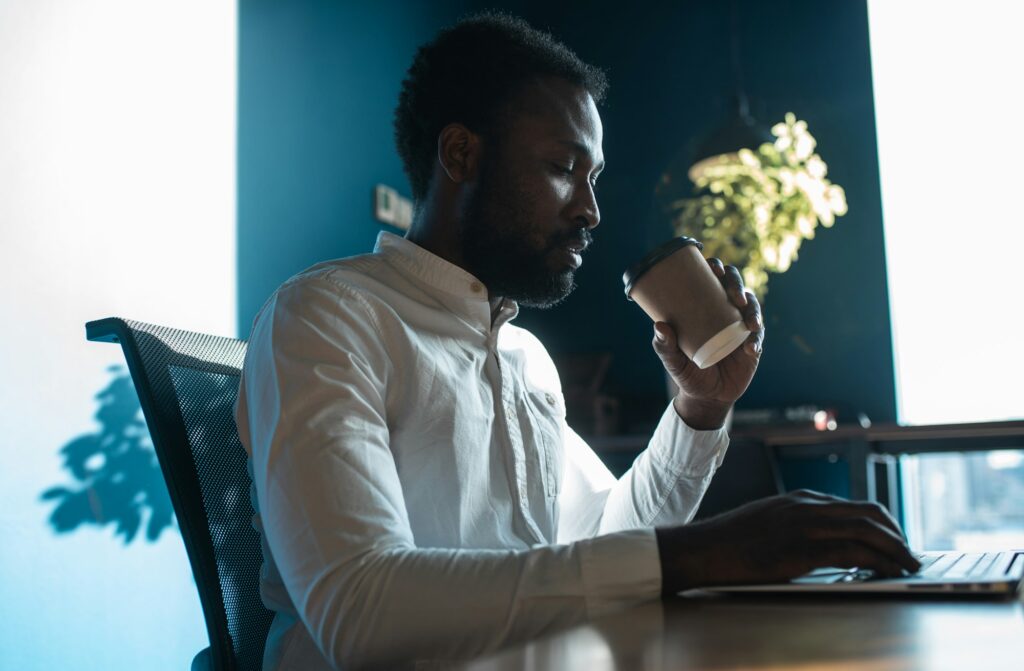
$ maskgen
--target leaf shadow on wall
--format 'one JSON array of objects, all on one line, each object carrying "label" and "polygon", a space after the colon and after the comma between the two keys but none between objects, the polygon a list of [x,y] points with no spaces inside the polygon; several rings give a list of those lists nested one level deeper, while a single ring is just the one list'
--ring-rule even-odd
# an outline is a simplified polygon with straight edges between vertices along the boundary
[{"label": "leaf shadow on wall", "polygon": [[125,544],[132,542],[144,526],[146,541],[155,542],[163,531],[174,526],[174,514],[168,493],[131,378],[123,366],[113,366],[107,369],[114,379],[94,397],[100,406],[94,417],[101,426],[97,432],[78,436],[62,447],[63,466],[76,481],[72,484],[55,486],[42,493],[41,500],[57,502],[48,521],[57,533],[70,533],[85,525],[113,527],[115,536],[121,536]]}]

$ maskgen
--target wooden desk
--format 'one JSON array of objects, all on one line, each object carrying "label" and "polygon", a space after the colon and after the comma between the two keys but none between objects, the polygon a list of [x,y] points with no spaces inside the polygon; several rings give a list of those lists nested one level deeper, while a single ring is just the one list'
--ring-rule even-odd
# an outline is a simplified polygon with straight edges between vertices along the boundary
[{"label": "wooden desk", "polygon": [[857,670],[880,671],[929,670],[972,671],[1024,668],[1024,604],[1020,601],[963,601],[904,598],[704,595],[651,603],[481,658],[465,667],[467,671],[680,670],[723,671],[727,669],[824,671]]}]

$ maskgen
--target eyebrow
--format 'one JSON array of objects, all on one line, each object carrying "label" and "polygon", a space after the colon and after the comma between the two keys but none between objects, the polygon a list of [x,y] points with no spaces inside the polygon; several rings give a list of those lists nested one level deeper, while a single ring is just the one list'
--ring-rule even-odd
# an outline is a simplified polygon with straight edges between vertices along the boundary
[{"label": "eyebrow", "polygon": [[[574,140],[559,140],[559,143],[571,147],[581,154],[589,157],[590,155],[589,149],[583,144]],[[598,172],[603,170],[605,166],[605,162],[603,161],[596,166]]]}]

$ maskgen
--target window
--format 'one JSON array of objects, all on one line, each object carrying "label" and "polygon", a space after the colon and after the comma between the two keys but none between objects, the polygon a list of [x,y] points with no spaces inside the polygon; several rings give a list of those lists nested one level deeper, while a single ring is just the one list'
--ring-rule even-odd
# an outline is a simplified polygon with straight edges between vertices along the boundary
[{"label": "window", "polygon": [[[868,1],[869,25],[897,387],[898,417],[902,424],[939,424],[1024,418],[1024,357],[1019,353],[1024,324],[1024,312],[1016,306],[1024,241],[1024,216],[1020,184],[1024,139],[1019,117],[1023,99],[1018,67],[1024,60],[1024,44],[1016,33],[1024,20],[1022,5],[991,0],[957,3]],[[1024,545],[1024,453],[1017,451],[907,455],[900,459],[905,526],[912,545],[924,549],[986,549]]]},{"label": "window", "polygon": [[901,465],[906,531],[914,547],[922,549],[953,549],[971,551],[1024,547],[1024,450],[1000,450],[987,452],[926,454],[901,457]]},{"label": "window", "polygon": [[1024,311],[1017,306],[1024,233],[1021,180],[1024,139],[1020,116],[1024,101],[1018,68],[1024,61],[1024,43],[1017,34],[1024,21],[1024,5],[993,0],[958,3],[896,2],[869,0],[869,23],[888,274],[896,360],[898,411],[901,424],[930,424],[1024,418],[1024,360],[1020,346],[1024,325]]}]

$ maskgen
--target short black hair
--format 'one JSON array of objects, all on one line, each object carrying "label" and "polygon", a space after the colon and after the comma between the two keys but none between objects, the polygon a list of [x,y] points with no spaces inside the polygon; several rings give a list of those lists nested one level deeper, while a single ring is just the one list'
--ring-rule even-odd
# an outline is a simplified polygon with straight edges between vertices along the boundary
[{"label": "short black hair", "polygon": [[440,32],[435,39],[419,48],[403,82],[394,118],[394,129],[397,148],[412,189],[413,200],[418,203],[426,196],[433,172],[438,135],[447,124],[458,122],[486,138],[499,138],[505,105],[521,85],[537,77],[557,76],[584,88],[597,104],[604,100],[608,85],[604,71],[579,59],[575,53],[548,33],[535,29],[522,19],[502,12],[487,11],[466,17]]}]

